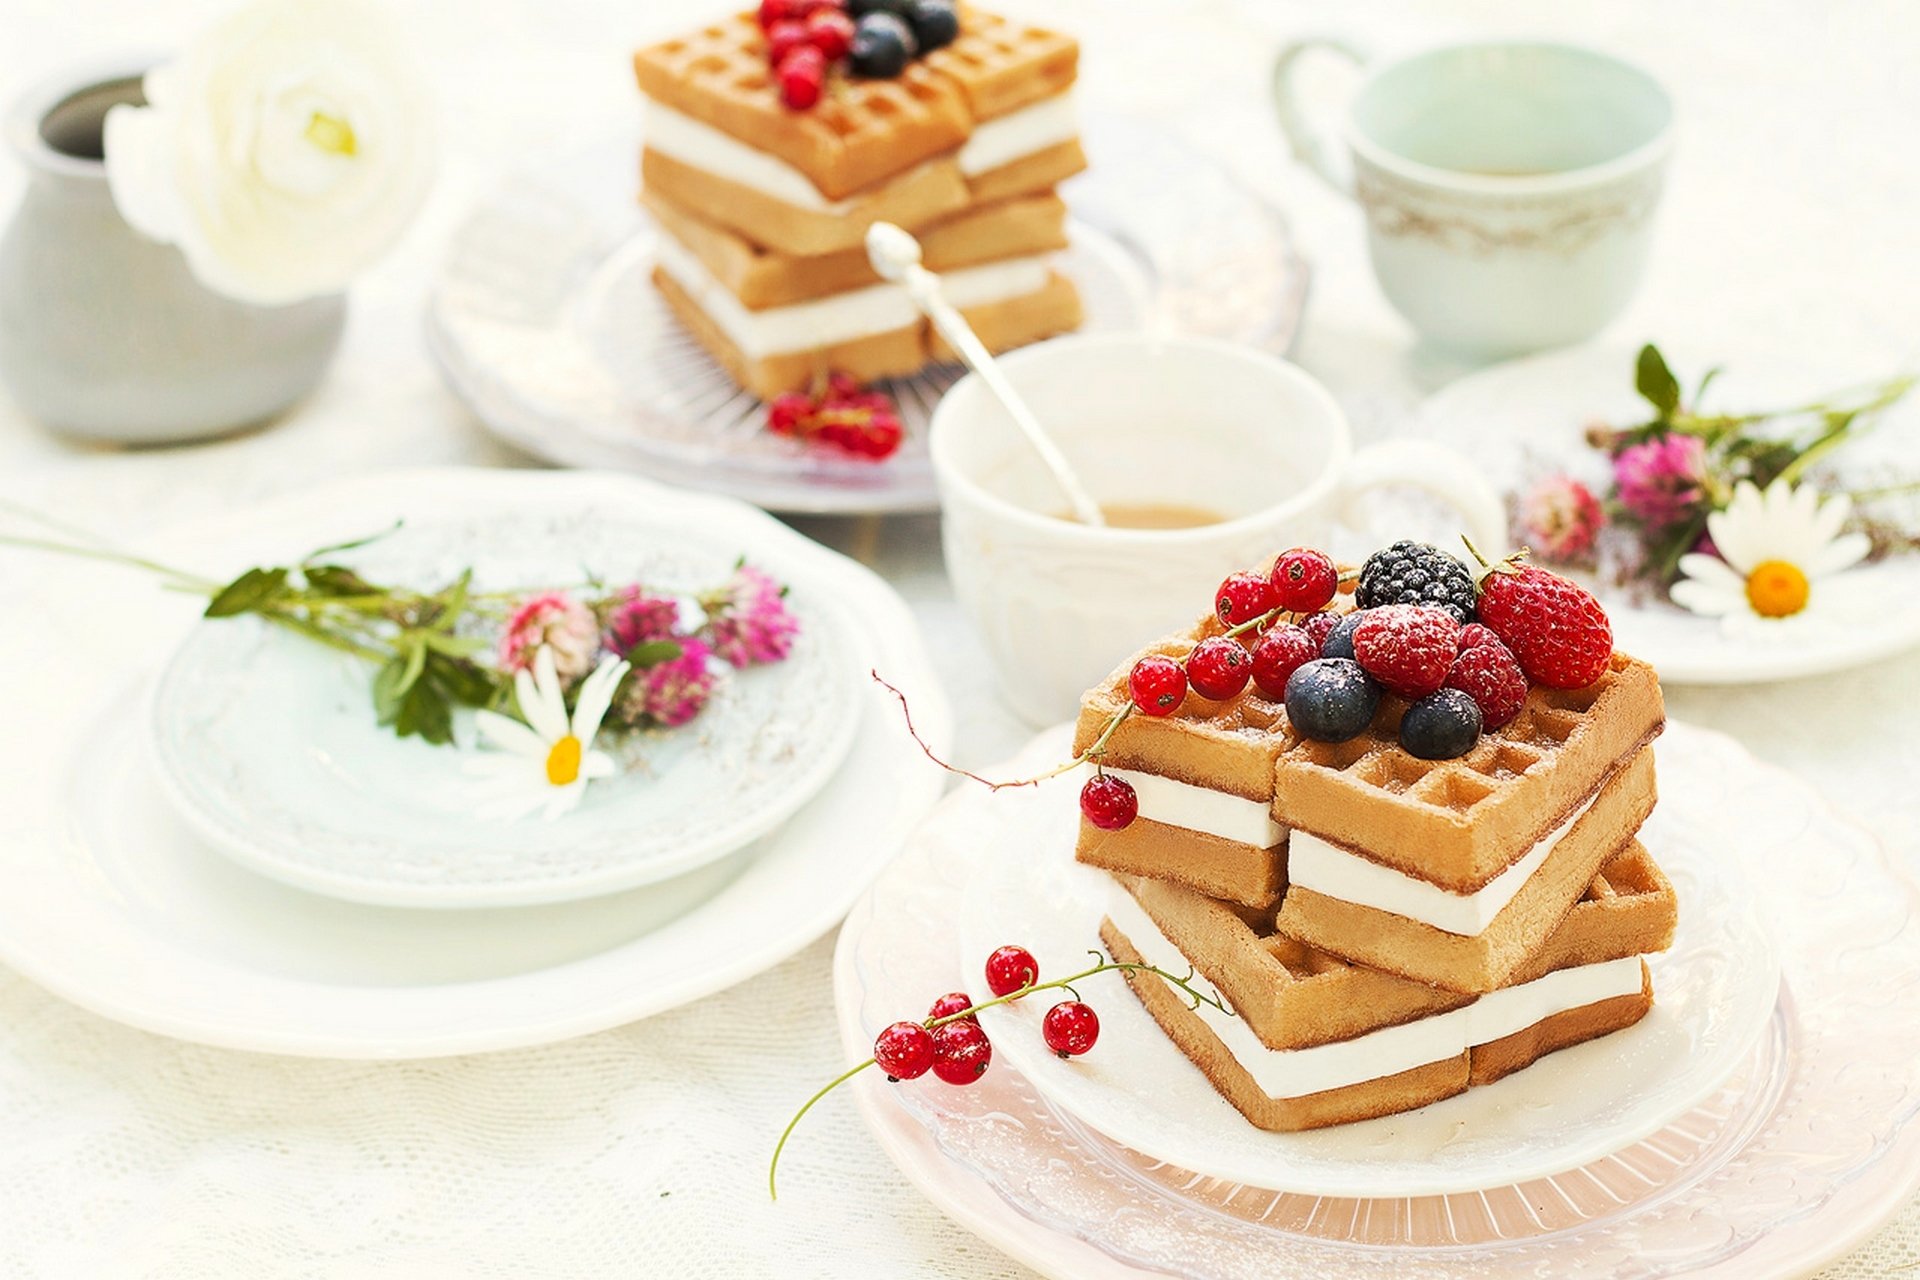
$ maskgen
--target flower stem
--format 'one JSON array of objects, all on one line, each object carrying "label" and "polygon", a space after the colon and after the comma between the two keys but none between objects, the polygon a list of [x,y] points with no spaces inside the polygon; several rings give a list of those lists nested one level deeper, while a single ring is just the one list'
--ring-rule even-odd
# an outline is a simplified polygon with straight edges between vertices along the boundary
[{"label": "flower stem", "polygon": [[[1106,972],[1137,972],[1153,974],[1179,988],[1193,1000],[1195,1010],[1204,1003],[1231,1017],[1235,1012],[1216,994],[1204,993],[1194,986],[1195,973],[1192,969],[1183,977],[1147,964],[1114,961],[1091,949],[1088,954],[1099,957],[1098,963],[1078,973],[1045,982],[1032,982],[1016,990],[943,1017],[925,1019],[922,1024],[930,1031],[960,1020],[974,1017],[980,1011],[1017,1001],[1037,992],[1054,989],[1066,990],[1078,999],[1074,984]],[[846,1070],[811,1095],[790,1120],[782,1132],[771,1157],[768,1173],[769,1198],[777,1200],[777,1169],[784,1149],[801,1120],[818,1103],[839,1086],[875,1064],[876,1060],[870,1056]]]}]

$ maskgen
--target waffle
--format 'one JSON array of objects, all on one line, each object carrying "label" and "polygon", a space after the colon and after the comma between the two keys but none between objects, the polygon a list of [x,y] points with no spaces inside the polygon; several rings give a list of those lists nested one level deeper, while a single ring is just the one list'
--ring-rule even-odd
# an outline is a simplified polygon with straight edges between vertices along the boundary
[{"label": "waffle", "polygon": [[[808,389],[830,372],[844,372],[863,382],[917,372],[933,359],[928,323],[920,320],[906,327],[804,351],[749,358],[668,274],[657,267],[651,277],[676,317],[738,384],[764,399],[786,392]],[[1053,273],[1041,290],[1019,297],[960,310],[990,350],[1001,351],[1077,327],[1082,316],[1077,292],[1066,278]]]},{"label": "waffle", "polygon": [[[795,303],[881,282],[863,248],[803,258],[764,248],[732,231],[704,221],[651,188],[643,193],[643,202],[660,227],[693,253],[710,272],[747,307],[755,310]],[[1050,192],[968,209],[921,230],[924,264],[941,273],[1002,258],[1044,253],[1066,248],[1066,205]]]},{"label": "waffle", "polygon": [[752,13],[740,14],[693,33],[644,48],[633,57],[637,79],[646,95],[798,168],[827,199],[839,200],[963,144],[976,124],[1065,90],[1077,73],[1077,44],[1068,37],[970,10],[963,15],[961,34],[951,45],[909,65],[898,78],[868,80],[835,75],[818,105],[807,111],[790,111],[780,104],[766,56],[766,39]]},{"label": "waffle", "polygon": [[[1227,1001],[1261,1047],[1285,1052],[1334,1045],[1462,1011],[1476,1001],[1344,962],[1273,931],[1256,915],[1165,883],[1130,878],[1123,886],[1158,936],[1153,949],[1172,948]],[[1237,1108],[1262,1129],[1297,1130],[1363,1119],[1420,1106],[1511,1073],[1554,1050],[1630,1025],[1644,1015],[1651,1002],[1650,979],[1641,963],[1637,988],[1554,1013],[1498,1037],[1382,1077],[1279,1098],[1268,1093],[1180,993],[1151,975],[1127,974],[1131,986],[1168,1034]],[[1608,861],[1558,928],[1509,986],[1532,981],[1563,970],[1623,961],[1670,946],[1677,912],[1676,894],[1644,848],[1634,843]],[[1102,923],[1101,938],[1117,961],[1142,963],[1142,949],[1111,917]],[[1397,1066],[1400,1050],[1385,1043],[1354,1048],[1359,1061]]]},{"label": "waffle", "polygon": [[1036,151],[1000,166],[977,173],[963,175],[970,200],[977,204],[997,201],[1024,194],[1050,190],[1089,166],[1081,141],[1075,138]]}]

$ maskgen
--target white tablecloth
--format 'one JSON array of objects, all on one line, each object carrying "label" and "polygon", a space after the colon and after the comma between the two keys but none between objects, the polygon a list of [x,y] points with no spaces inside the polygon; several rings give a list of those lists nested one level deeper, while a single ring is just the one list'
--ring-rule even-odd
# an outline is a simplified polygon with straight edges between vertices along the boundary
[{"label": "white tablecloth", "polygon": [[[905,1186],[841,1099],[815,1114],[791,1154],[778,1207],[761,1190],[768,1146],[796,1101],[839,1068],[829,994],[830,939],[735,991],[623,1030],[541,1050],[416,1065],[333,1064],[254,1057],[181,1045],[98,1020],[0,971],[0,1274],[17,1275],[725,1276],[859,1274],[996,1277],[1026,1273],[953,1227]],[[1343,28],[1379,46],[1445,32],[1523,30],[1609,44],[1647,61],[1676,87],[1685,123],[1652,277],[1618,335],[1682,335],[1699,347],[1757,336],[1890,365],[1914,353],[1920,274],[1911,221],[1920,204],[1919,10],[1902,0],[1661,2],[1657,0],[1439,0],[1419,7],[1362,0],[1341,7]],[[622,53],[639,38],[685,21],[688,4],[615,5],[584,0],[415,0],[403,7],[442,80],[448,159],[436,199],[402,250],[354,293],[354,317],[337,371],[319,393],[270,430],[206,447],[136,454],[70,448],[39,432],[0,401],[0,492],[118,535],[339,475],[404,463],[520,461],[490,443],[438,382],[419,341],[420,302],[446,231],[504,164],[635,111]],[[1327,23],[1328,8],[1298,0],[1193,0],[1173,5],[1059,0],[1033,6],[1084,34],[1086,97],[1162,113],[1287,204],[1317,275],[1299,360],[1335,388],[1364,439],[1382,438],[1423,394],[1461,372],[1418,351],[1370,282],[1353,210],[1284,160],[1265,105],[1265,68],[1277,39]],[[1674,715],[1727,731],[1823,790],[1911,859],[1920,822],[1917,654],[1848,674],[1771,688],[1668,691]],[[1010,752],[1026,731],[988,696],[989,675],[942,578],[932,520],[801,521],[804,530],[873,563],[914,602],[961,715],[960,758],[981,765]],[[217,0],[7,0],[0,8],[0,97],[109,46],[164,47],[223,7]],[[1913,1209],[1829,1274],[1855,1278],[1920,1264],[1920,1212]],[[0,175],[0,209],[10,205],[17,174]],[[0,592],[21,564],[0,555]]]}]

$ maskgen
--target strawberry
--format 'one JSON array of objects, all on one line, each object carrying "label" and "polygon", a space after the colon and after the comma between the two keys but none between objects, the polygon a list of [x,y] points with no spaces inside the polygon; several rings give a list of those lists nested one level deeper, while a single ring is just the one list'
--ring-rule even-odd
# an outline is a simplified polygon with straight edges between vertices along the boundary
[{"label": "strawberry", "polygon": [[1534,566],[1517,564],[1515,556],[1491,565],[1470,545],[1483,570],[1479,583],[1478,617],[1509,647],[1529,681],[1553,689],[1576,689],[1592,684],[1607,671],[1613,649],[1611,624],[1603,608],[1589,592],[1565,578]]},{"label": "strawberry", "polygon": [[1442,688],[1457,651],[1460,624],[1444,611],[1428,606],[1395,604],[1363,611],[1352,635],[1355,659],[1368,674],[1390,691],[1408,698],[1421,698]]},{"label": "strawberry", "polygon": [[1467,693],[1480,708],[1483,729],[1489,733],[1512,722],[1524,703],[1529,687],[1527,679],[1515,657],[1505,645],[1490,635],[1483,641],[1463,649],[1451,663],[1444,686]]}]

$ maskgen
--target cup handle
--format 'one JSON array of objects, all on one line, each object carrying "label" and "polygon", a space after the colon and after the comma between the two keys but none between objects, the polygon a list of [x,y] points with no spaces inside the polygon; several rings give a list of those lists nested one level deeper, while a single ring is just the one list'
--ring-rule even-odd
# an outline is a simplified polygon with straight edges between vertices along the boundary
[{"label": "cup handle", "polygon": [[1290,42],[1280,51],[1272,72],[1272,89],[1279,125],[1295,158],[1307,166],[1338,193],[1354,198],[1354,180],[1343,142],[1334,129],[1314,120],[1302,103],[1294,79],[1299,60],[1306,54],[1320,49],[1336,53],[1358,66],[1365,66],[1369,56],[1356,44],[1334,36],[1312,36]]},{"label": "cup handle", "polygon": [[1406,485],[1421,489],[1453,507],[1462,520],[1464,533],[1492,555],[1504,549],[1509,538],[1506,510],[1500,495],[1464,454],[1431,441],[1398,440],[1362,448],[1351,457],[1344,479],[1341,519],[1351,527],[1362,528],[1366,523],[1358,508],[1360,498],[1369,491],[1391,485]]}]

